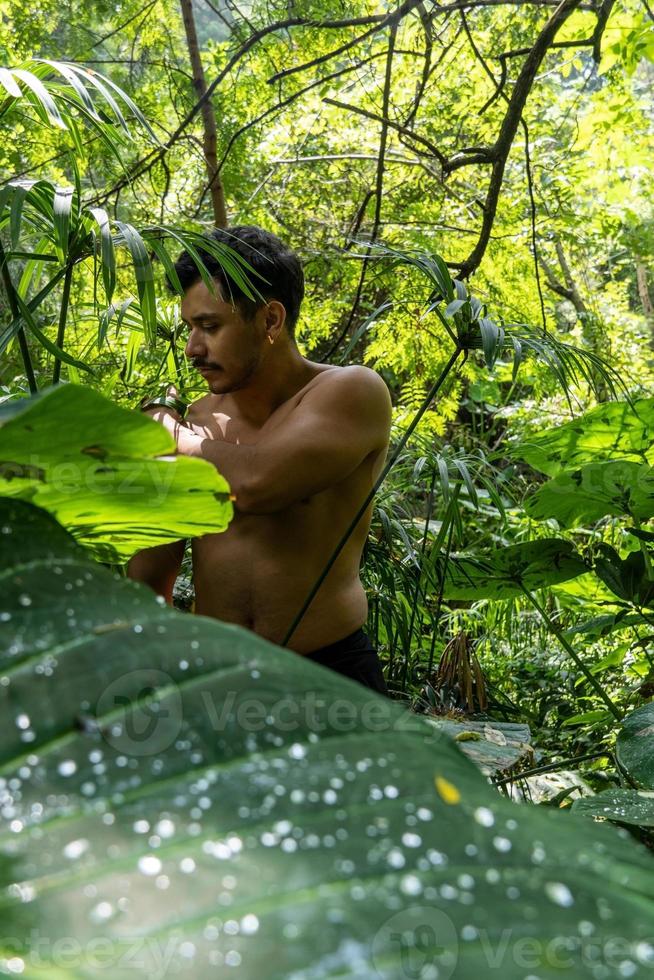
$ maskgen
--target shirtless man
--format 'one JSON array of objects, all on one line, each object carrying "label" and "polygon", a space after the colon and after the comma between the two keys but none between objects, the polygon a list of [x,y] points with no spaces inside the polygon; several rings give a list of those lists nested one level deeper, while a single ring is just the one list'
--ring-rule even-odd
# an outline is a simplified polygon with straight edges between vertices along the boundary
[{"label": "shirtless man", "polygon": [[[244,626],[276,644],[282,643],[300,608],[383,467],[388,447],[391,412],[389,393],[380,376],[363,366],[337,367],[311,362],[300,355],[293,336],[305,288],[298,258],[276,236],[250,225],[212,232],[212,238],[237,250],[268,283],[254,280],[266,299],[250,301],[208,253],[202,256],[217,285],[216,296],[205,286],[188,254],[182,254],[176,267],[184,293],[180,311],[189,331],[185,354],[207,381],[210,393],[190,406],[183,421],[173,409],[150,409],[152,416],[172,432],[181,454],[200,457],[214,464],[229,483],[236,500],[234,519],[225,532],[192,540],[196,613]],[[385,685],[376,652],[361,629],[367,617],[367,599],[359,577],[360,560],[370,521],[371,506],[356,527],[288,643],[289,648],[384,693]],[[130,561],[129,576],[149,585],[169,601],[185,548],[182,541],[141,552]]]}]

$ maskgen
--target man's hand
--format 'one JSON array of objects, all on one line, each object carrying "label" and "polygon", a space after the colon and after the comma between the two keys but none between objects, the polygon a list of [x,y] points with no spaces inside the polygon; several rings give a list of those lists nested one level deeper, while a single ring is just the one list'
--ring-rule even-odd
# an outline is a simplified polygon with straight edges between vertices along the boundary
[{"label": "man's hand", "polygon": [[[178,444],[178,451],[185,452],[179,445],[181,437],[188,435],[196,439],[189,427],[184,422],[179,412],[175,409],[171,407],[160,405],[151,405],[148,407],[146,403],[146,407],[142,409],[143,413],[147,415],[167,429]],[[165,397],[172,400],[178,400],[179,396],[177,390],[174,385],[170,385],[166,390]]]}]

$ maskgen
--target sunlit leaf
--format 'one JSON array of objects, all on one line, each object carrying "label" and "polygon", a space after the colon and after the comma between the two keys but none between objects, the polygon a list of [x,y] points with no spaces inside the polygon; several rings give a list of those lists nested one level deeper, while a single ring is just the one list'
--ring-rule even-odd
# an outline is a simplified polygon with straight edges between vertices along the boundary
[{"label": "sunlit leaf", "polygon": [[54,514],[78,539],[106,560],[123,561],[142,548],[225,529],[234,511],[228,497],[229,486],[213,466],[201,460],[174,456],[175,442],[165,429],[144,415],[118,407],[89,388],[66,385],[47,390],[37,398],[0,406],[0,494],[28,499]]}]

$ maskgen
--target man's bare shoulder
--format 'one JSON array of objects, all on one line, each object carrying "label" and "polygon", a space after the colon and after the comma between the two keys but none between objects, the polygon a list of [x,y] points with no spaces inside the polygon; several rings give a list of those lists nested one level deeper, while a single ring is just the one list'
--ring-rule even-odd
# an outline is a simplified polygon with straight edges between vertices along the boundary
[{"label": "man's bare shoulder", "polygon": [[331,396],[359,403],[363,400],[379,406],[385,406],[389,408],[391,404],[390,395],[386,383],[374,370],[362,365],[352,365],[344,367],[332,367],[319,373],[309,387],[316,393],[320,390],[320,397]]}]

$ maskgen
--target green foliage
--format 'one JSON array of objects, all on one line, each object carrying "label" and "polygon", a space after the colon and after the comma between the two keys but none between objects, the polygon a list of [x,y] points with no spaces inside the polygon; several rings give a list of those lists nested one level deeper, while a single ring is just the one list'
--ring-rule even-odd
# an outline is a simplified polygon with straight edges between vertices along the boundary
[{"label": "green foliage", "polygon": [[[646,969],[647,910],[654,901],[650,856],[606,829],[547,810],[515,806],[500,797],[452,742],[426,722],[355,684],[237,628],[163,609],[146,589],[117,579],[89,559],[52,518],[25,502],[0,500],[0,558],[12,619],[1,618],[0,631],[12,639],[2,647],[3,776],[12,808],[12,825],[1,842],[13,859],[10,877],[3,866],[2,915],[22,907],[27,919],[12,925],[16,941],[10,955],[31,973],[34,937],[39,936],[37,973],[64,978],[126,977],[125,957],[138,941],[144,971],[152,974],[165,948],[169,966],[198,980],[215,975],[217,965],[237,965],[243,978],[280,978],[309,970],[350,971],[355,950],[359,972],[396,977],[405,952],[392,931],[437,924],[431,960],[467,979],[478,976],[484,957],[481,940],[498,943],[510,922],[520,935],[538,943],[541,974],[554,977],[547,944],[564,934],[584,938],[570,919],[592,922],[599,951],[616,931],[631,945],[637,976]],[[592,977],[605,954],[589,963],[577,941],[569,953],[578,978]],[[54,941],[73,935],[80,954],[56,964]],[[502,958],[502,975],[522,980],[525,969],[510,952]],[[478,909],[480,925],[465,943],[458,940]],[[101,960],[84,955],[102,939]],[[225,908],[236,927],[223,930]],[[596,919],[599,902],[607,917]]]},{"label": "green foliage", "polygon": [[11,403],[0,408],[0,494],[28,500],[52,513],[83,544],[104,561],[122,562],[142,548],[225,529],[233,514],[228,485],[213,466],[201,460],[175,456],[176,444],[168,432],[149,418],[118,407],[90,389],[69,385],[47,390],[32,399]]},{"label": "green foliage", "polygon": [[[103,207],[83,206],[81,180],[76,157],[71,155],[75,186],[62,186],[44,177],[36,180],[9,180],[0,191],[0,233],[8,227],[10,248],[6,251],[0,238],[0,273],[13,319],[0,334],[0,353],[4,352],[17,335],[21,342],[21,356],[32,393],[38,389],[24,329],[28,328],[36,341],[54,358],[53,384],[59,380],[61,362],[76,370],[93,371],[87,364],[71,356],[64,348],[74,274],[82,264],[92,259],[93,300],[97,302],[97,287],[101,276],[107,304],[111,304],[117,279],[117,250],[124,249],[129,255],[139,301],[138,307],[146,340],[151,348],[156,344],[158,319],[153,258],[157,256],[172,287],[181,288],[165,244],[166,240],[189,252],[204,283],[213,290],[213,280],[197,250],[201,244],[228,272],[248,297],[253,298],[258,289],[248,276],[256,275],[250,265],[227,246],[207,240],[196,231],[182,231],[164,224],[137,229],[131,222],[115,219],[115,233],[107,212]],[[13,70],[4,69],[0,76],[8,97],[0,108],[0,123],[25,101],[43,125],[62,129],[72,136],[76,155],[83,153],[77,116],[81,117],[120,160],[121,141],[131,136],[114,94],[123,100],[153,138],[153,132],[132,100],[110,80],[72,64],[48,61],[37,61]],[[56,319],[58,326],[56,343],[41,328],[42,309],[59,283],[63,282]],[[99,115],[89,90],[96,90],[109,106],[110,116]],[[16,259],[25,260],[19,281],[12,276],[11,262]],[[54,73],[56,80],[46,85],[41,81]],[[40,281],[45,269],[49,274],[44,285]]]}]

